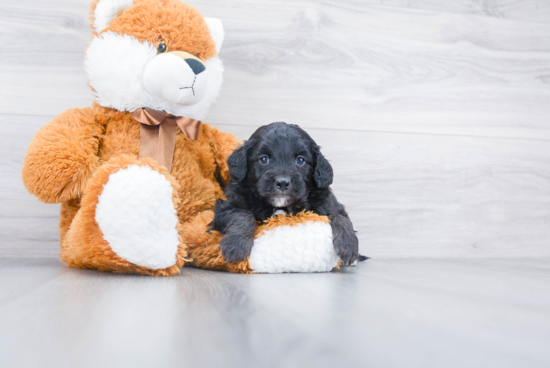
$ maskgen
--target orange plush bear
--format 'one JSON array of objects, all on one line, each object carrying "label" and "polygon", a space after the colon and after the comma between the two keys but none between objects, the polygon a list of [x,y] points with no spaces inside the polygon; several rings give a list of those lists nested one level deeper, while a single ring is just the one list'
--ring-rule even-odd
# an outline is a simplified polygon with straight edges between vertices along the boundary
[{"label": "orange plush bear", "polygon": [[[195,9],[177,0],[96,0],[91,4],[92,40],[86,51],[85,70],[96,100],[90,108],[67,110],[41,129],[30,144],[23,168],[23,180],[28,190],[45,203],[61,203],[60,230],[61,258],[68,266],[118,272],[131,272],[152,275],[171,275],[179,272],[182,266],[187,265],[238,272],[329,271],[339,262],[332,249],[332,237],[327,219],[312,214],[275,218],[257,228],[258,243],[248,260],[234,264],[226,263],[219,249],[220,234],[206,232],[216,200],[223,197],[223,188],[229,180],[226,159],[239,144],[235,137],[201,122],[221,89],[223,66],[218,54],[225,34],[219,19],[205,18]],[[290,238],[300,241],[296,231],[308,239],[301,243],[306,254],[315,254],[314,258],[289,260],[281,256],[281,262],[274,262],[285,248],[297,246],[281,239]],[[321,244],[324,252],[316,252]]]}]

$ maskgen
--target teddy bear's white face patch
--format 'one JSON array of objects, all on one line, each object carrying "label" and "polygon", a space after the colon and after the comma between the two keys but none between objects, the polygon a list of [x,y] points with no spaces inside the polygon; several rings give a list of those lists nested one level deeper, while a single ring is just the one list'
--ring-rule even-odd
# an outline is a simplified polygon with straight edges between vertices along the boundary
[{"label": "teddy bear's white face patch", "polygon": [[205,70],[197,74],[200,68],[171,53],[158,54],[154,45],[148,42],[141,42],[130,36],[107,31],[94,38],[86,51],[84,66],[89,82],[95,93],[97,101],[101,106],[132,112],[138,108],[145,107],[163,111],[176,116],[184,116],[199,120],[203,119],[210,105],[220,92],[222,82],[223,66],[219,57],[212,57],[203,63]]},{"label": "teddy bear's white face patch", "polygon": [[154,95],[160,96],[166,100],[176,104],[187,105],[193,105],[200,101],[205,95],[207,87],[208,75],[209,71],[202,62],[194,58],[185,58],[174,53],[164,53],[156,56],[146,65],[143,76],[143,83],[146,90],[150,93]]}]

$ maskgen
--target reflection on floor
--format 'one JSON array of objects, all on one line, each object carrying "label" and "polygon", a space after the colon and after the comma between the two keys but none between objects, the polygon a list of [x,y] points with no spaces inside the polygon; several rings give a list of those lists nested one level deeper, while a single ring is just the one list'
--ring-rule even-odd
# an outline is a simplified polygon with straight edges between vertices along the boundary
[{"label": "reflection on floor", "polygon": [[550,365],[550,265],[549,259],[476,259],[393,259],[371,259],[354,268],[323,274],[241,275],[185,268],[180,276],[166,278],[120,275],[68,268],[52,258],[0,258],[0,355],[3,367],[121,367],[125,366],[140,367],[314,367],[542,367]]}]

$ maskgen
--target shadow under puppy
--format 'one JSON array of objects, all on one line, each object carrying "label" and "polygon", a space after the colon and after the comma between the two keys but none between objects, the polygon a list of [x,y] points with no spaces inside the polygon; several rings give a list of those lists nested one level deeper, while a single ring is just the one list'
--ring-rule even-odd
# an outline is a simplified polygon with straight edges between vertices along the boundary
[{"label": "shadow under puppy", "polygon": [[304,210],[311,211],[319,215],[328,216],[332,230],[334,249],[345,267],[367,258],[358,254],[358,240],[348,215],[343,205],[339,203],[329,187],[333,179],[333,171],[331,166],[321,153],[320,148],[308,134],[298,126],[279,122],[261,127],[239,148],[230,155],[227,161],[229,167],[230,183],[225,190],[226,200],[218,200],[215,207],[215,217],[209,228],[224,234],[219,246],[226,261],[232,263],[245,260],[249,256],[254,243],[254,235],[258,221],[264,221],[277,214],[296,214]]}]

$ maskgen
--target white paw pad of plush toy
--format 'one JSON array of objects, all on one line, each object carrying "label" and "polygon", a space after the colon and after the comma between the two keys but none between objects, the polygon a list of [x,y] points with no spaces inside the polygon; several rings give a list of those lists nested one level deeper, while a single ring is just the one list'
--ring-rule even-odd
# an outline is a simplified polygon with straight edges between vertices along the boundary
[{"label": "white paw pad of plush toy", "polygon": [[282,214],[276,216],[268,221],[265,228],[260,227],[251,252],[249,260],[250,269],[254,272],[261,273],[308,272],[328,272],[337,267],[339,263],[339,258],[334,249],[333,243],[332,230],[327,218],[309,213],[288,217]]}]

